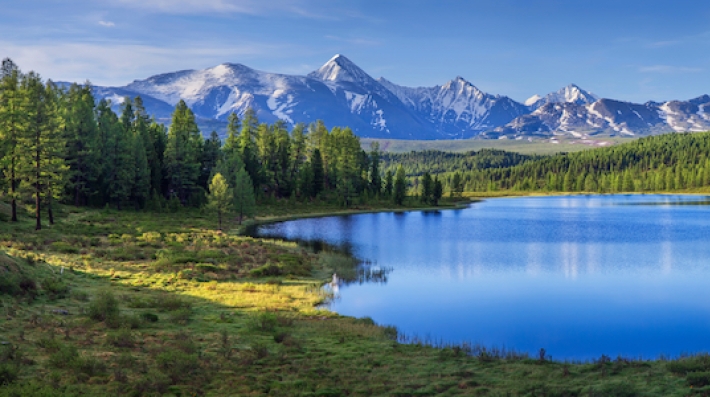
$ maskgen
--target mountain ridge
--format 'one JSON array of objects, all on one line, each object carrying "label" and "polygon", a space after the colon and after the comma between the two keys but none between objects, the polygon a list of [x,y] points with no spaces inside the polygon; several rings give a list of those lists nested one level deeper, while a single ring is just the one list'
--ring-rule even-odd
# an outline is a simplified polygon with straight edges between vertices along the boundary
[{"label": "mountain ridge", "polygon": [[116,109],[125,97],[141,96],[149,113],[160,119],[169,120],[171,110],[179,100],[184,100],[199,119],[212,125],[224,122],[233,111],[241,116],[249,108],[253,108],[260,120],[268,123],[281,119],[291,125],[322,120],[329,126],[349,126],[358,136],[370,138],[411,139],[462,139],[466,138],[519,139],[526,137],[640,136],[670,131],[696,131],[710,129],[710,96],[704,95],[685,101],[650,102],[638,104],[599,97],[573,83],[544,96],[536,95],[521,103],[508,97],[484,92],[461,76],[431,87],[408,87],[399,85],[382,77],[375,79],[344,55],[336,54],[319,68],[305,75],[292,75],[260,71],[239,63],[226,63],[200,70],[189,69],[155,75],[120,87],[93,87],[97,99],[110,99]]}]

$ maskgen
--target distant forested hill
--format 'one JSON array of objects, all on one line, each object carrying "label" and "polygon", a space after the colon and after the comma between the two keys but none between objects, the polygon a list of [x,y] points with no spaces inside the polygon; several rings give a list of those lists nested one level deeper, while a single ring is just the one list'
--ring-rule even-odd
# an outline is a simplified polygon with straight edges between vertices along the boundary
[{"label": "distant forested hill", "polygon": [[421,176],[426,172],[433,174],[439,174],[449,172],[478,170],[492,168],[510,167],[528,161],[541,158],[541,156],[533,156],[493,149],[484,149],[477,151],[472,151],[465,153],[456,153],[434,150],[404,153],[383,153],[381,158],[383,162],[382,169],[394,173],[400,163],[409,177]]},{"label": "distant forested hill", "polygon": [[401,162],[410,175],[414,177],[413,184],[417,186],[417,177],[425,172],[439,174],[448,192],[455,172],[460,173],[465,192],[506,191],[577,192],[601,193],[671,191],[702,188],[710,186],[710,132],[697,133],[675,133],[648,137],[616,146],[544,157],[527,157],[499,151],[482,151],[465,154],[454,154],[438,152],[423,152],[395,155],[386,155],[384,169],[391,169]]}]

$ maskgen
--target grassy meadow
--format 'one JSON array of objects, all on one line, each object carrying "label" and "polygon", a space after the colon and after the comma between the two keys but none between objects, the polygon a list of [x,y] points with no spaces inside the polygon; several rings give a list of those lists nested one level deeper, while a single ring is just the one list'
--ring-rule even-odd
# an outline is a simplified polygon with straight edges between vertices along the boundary
[{"label": "grassy meadow", "polygon": [[[293,243],[241,236],[241,226],[232,221],[226,231],[216,231],[216,217],[195,210],[176,213],[154,213],[76,208],[61,206],[56,224],[34,232],[34,220],[24,213],[19,223],[0,222],[0,396],[487,396],[677,396],[710,394],[710,356],[695,356],[673,361],[650,361],[602,356],[590,363],[552,362],[544,352],[531,356],[472,345],[438,346],[398,334],[396,328],[376,325],[372,320],[343,317],[317,307],[330,297],[321,287],[333,272],[353,281],[359,276],[357,260],[335,252],[312,252]],[[261,206],[256,222],[300,216],[343,212],[337,207],[324,204],[297,204],[284,201]],[[387,202],[353,208],[347,212],[386,210]]]}]

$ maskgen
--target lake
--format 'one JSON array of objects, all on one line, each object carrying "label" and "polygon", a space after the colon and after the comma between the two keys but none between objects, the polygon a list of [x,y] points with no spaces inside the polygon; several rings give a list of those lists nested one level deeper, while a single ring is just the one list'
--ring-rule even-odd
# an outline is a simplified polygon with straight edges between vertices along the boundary
[{"label": "lake", "polygon": [[593,359],[601,355],[652,358],[710,350],[710,210],[706,197],[673,195],[610,195],[602,196],[536,197],[489,199],[464,209],[421,212],[365,214],[296,220],[261,226],[256,234],[293,240],[318,241],[344,248],[377,268],[390,269],[385,281],[343,284],[336,287],[337,295],[328,308],[347,316],[370,317],[379,324],[393,325],[404,334],[434,341],[465,342],[535,354],[542,347],[555,359]]}]

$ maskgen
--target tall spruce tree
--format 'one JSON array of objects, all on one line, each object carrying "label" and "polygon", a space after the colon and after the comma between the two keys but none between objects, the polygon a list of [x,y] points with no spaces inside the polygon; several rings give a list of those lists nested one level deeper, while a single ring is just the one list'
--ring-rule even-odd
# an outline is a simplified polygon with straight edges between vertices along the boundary
[{"label": "tall spruce tree", "polygon": [[[18,169],[19,178],[24,181],[35,201],[35,216],[36,222],[35,229],[39,231],[42,227],[41,218],[41,211],[43,199],[47,198],[50,210],[52,200],[57,194],[58,188],[67,170],[63,154],[65,143],[61,128],[61,120],[58,110],[58,89],[50,82],[44,85],[39,75],[33,72],[23,76],[21,85],[27,96],[27,105],[25,109],[27,117],[27,124],[18,137],[18,148],[20,148],[20,165]],[[53,222],[53,213],[49,212],[50,221]]]},{"label": "tall spruce tree", "polygon": [[169,194],[177,197],[183,205],[187,204],[189,198],[196,186],[199,176],[202,138],[193,113],[187,106],[185,102],[181,100],[177,105],[172,117],[172,122],[168,134],[164,158],[166,175],[169,183]]},{"label": "tall spruce tree", "polygon": [[382,179],[380,173],[380,158],[381,156],[380,151],[380,147],[378,142],[375,141],[371,143],[369,157],[370,167],[369,174],[370,189],[373,194],[378,195],[382,192]]},{"label": "tall spruce tree", "polygon": [[21,72],[13,61],[8,58],[2,61],[2,66],[0,70],[0,141],[2,145],[0,149],[0,166],[2,166],[3,174],[8,183],[11,208],[11,222],[17,222],[17,201],[19,197],[19,190],[18,167],[20,163],[20,157],[21,149],[18,145],[18,141],[27,122],[27,114],[24,109],[26,105],[26,94],[20,88]]},{"label": "tall spruce tree", "polygon": [[253,184],[246,170],[242,166],[236,173],[234,191],[234,208],[238,216],[238,221],[240,225],[245,217],[250,216],[254,214],[256,205],[253,187]]},{"label": "tall spruce tree", "polygon": [[394,185],[393,200],[396,205],[403,205],[406,194],[407,185],[406,180],[406,175],[404,169],[401,164],[400,164],[396,171]]},{"label": "tall spruce tree", "polygon": [[88,205],[91,196],[97,192],[98,188],[97,184],[101,174],[101,141],[98,126],[95,115],[95,101],[90,83],[87,82],[84,86],[73,84],[65,96],[63,111],[65,130],[67,141],[66,159],[70,168],[69,175],[68,192],[75,206]]}]

